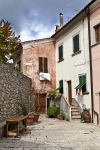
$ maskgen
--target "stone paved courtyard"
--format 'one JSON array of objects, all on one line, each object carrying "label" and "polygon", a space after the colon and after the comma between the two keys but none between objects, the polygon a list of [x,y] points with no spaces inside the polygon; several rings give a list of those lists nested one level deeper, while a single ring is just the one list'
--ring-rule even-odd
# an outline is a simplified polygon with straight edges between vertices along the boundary
[{"label": "stone paved courtyard", "polygon": [[40,122],[31,126],[29,126],[27,130],[24,134],[17,138],[12,138],[12,137],[0,139],[0,150],[100,150],[100,126],[98,126],[91,124],[87,124],[74,121],[74,122],[61,121],[57,119],[48,119],[45,115],[41,115],[40,118]]}]

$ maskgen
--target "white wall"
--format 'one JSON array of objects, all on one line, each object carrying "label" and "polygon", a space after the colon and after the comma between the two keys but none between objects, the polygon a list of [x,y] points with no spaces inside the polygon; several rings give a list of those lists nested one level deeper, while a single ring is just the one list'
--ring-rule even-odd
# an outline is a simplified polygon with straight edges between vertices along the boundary
[{"label": "white wall", "polygon": [[[80,101],[81,104],[85,104],[87,108],[91,108],[91,98],[90,81],[90,76],[89,59],[89,54],[88,37],[88,30],[87,19],[83,20],[85,21],[78,21],[80,22],[76,24],[78,25],[74,25],[70,30],[66,31],[66,33],[56,41],[56,87],[59,87],[59,80],[63,80],[64,86],[64,96],[67,97],[68,97],[68,86],[66,81],[72,80],[72,98],[76,98],[75,99]],[[89,93],[88,95],[78,96],[77,97],[75,87],[79,84],[79,80],[78,76],[81,74],[86,74],[87,76],[87,89]],[[78,32],[80,36],[80,47],[81,53],[74,56],[72,56],[73,52],[73,36],[75,36]],[[58,48],[62,43],[63,45],[63,51],[64,61],[58,63]]]}]

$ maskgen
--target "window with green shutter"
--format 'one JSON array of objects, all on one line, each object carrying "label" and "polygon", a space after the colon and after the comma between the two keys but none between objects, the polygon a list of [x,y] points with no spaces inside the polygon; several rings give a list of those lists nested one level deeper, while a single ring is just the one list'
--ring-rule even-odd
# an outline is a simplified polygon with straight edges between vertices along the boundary
[{"label": "window with green shutter", "polygon": [[77,35],[73,37],[73,53],[76,53],[80,51],[79,40],[79,34],[77,34]]},{"label": "window with green shutter", "polygon": [[59,83],[59,89],[60,93],[64,94],[63,93],[63,80],[60,80]]},{"label": "window with green shutter", "polygon": [[81,75],[83,76],[79,76],[79,83],[82,87],[82,92],[86,92],[86,75]]},{"label": "window with green shutter", "polygon": [[59,60],[60,61],[64,60],[63,59],[63,45],[59,46],[58,50]]},{"label": "window with green shutter", "polygon": [[86,83],[86,74],[82,75],[80,75],[79,78],[79,84],[76,88],[76,90],[80,89],[78,90],[83,92],[81,93],[83,93],[87,92]]}]

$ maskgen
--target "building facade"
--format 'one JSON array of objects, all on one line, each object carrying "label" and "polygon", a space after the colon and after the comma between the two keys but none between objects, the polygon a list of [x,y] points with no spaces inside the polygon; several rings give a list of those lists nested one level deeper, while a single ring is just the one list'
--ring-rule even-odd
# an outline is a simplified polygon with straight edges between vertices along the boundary
[{"label": "building facade", "polygon": [[[98,121],[100,122],[100,73],[99,69],[100,63],[100,1],[98,0],[90,7],[91,12],[90,19],[90,23],[91,39],[91,44],[92,60],[92,64],[93,80],[93,97],[94,107],[94,111],[97,112],[98,116]],[[94,116],[94,121],[96,121],[97,120],[97,116],[95,114]]]},{"label": "building facade", "polygon": [[32,83],[35,107],[38,107],[36,111],[43,112],[45,112],[46,108],[46,95],[48,91],[55,88],[56,77],[55,66],[55,51],[53,41],[51,38],[48,38],[46,39],[35,40],[31,41],[23,42],[23,50],[21,58],[21,66],[23,74],[24,74],[32,79]]},{"label": "building facade", "polygon": [[[100,51],[99,53],[100,47],[100,0],[92,1],[68,22],[63,26],[63,15],[64,14],[60,13],[60,25],[56,25],[56,31],[50,38],[38,40],[23,42],[23,51],[21,57],[21,64],[22,72],[26,75],[32,79],[33,92],[39,94],[39,101],[37,97],[36,103],[37,101],[41,112],[45,112],[46,106],[46,102],[45,100],[47,92],[52,89],[59,88],[60,92],[64,95],[71,107],[73,98],[79,104],[82,109],[86,108],[90,109],[92,116],[92,121],[96,119],[96,117],[100,116],[100,92],[99,73],[98,67],[100,63],[99,59]],[[97,114],[94,117],[93,114]]]},{"label": "building facade", "polygon": [[70,104],[71,105],[73,97],[77,102],[78,102],[81,108],[89,108],[91,111],[91,93],[90,74],[90,69],[89,50],[88,30],[88,20],[87,15],[85,9],[83,10],[71,20],[67,23],[51,37],[55,39],[56,57],[56,88],[60,87],[62,94],[63,92],[64,97],[66,97]]}]

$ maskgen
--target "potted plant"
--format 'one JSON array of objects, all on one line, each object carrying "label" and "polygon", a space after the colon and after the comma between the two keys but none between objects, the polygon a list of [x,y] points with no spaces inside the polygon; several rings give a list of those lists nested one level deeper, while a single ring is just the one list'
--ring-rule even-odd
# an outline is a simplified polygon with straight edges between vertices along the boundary
[{"label": "potted plant", "polygon": [[32,125],[34,122],[34,116],[29,113],[27,117],[27,125]]},{"label": "potted plant", "polygon": [[60,109],[58,107],[54,106],[50,107],[49,107],[47,111],[47,114],[49,118],[53,118],[57,117],[57,116],[59,113]]},{"label": "potted plant", "polygon": [[81,120],[85,123],[91,123],[91,118],[90,109],[84,108],[82,113],[81,114]]},{"label": "potted plant", "polygon": [[40,114],[39,113],[35,113],[34,111],[33,115],[34,113],[34,117],[33,122],[35,122],[33,123],[38,122]]},{"label": "potted plant", "polygon": [[34,117],[32,113],[29,113],[29,109],[27,105],[26,106],[25,102],[21,100],[18,104],[18,111],[19,115],[23,115],[28,117],[27,118],[26,121],[27,125],[32,125],[34,121]]},{"label": "potted plant", "polygon": [[53,100],[57,100],[61,98],[61,92],[60,94],[59,90],[55,89],[57,90],[52,90],[48,92],[48,97],[52,98]]},{"label": "potted plant", "polygon": [[24,116],[28,115],[28,109],[24,102],[23,101],[19,101],[21,102],[18,102],[18,111],[19,115],[24,115]]},{"label": "potted plant", "polygon": [[61,113],[57,115],[57,118],[60,120],[64,120],[64,115],[65,114]]}]

